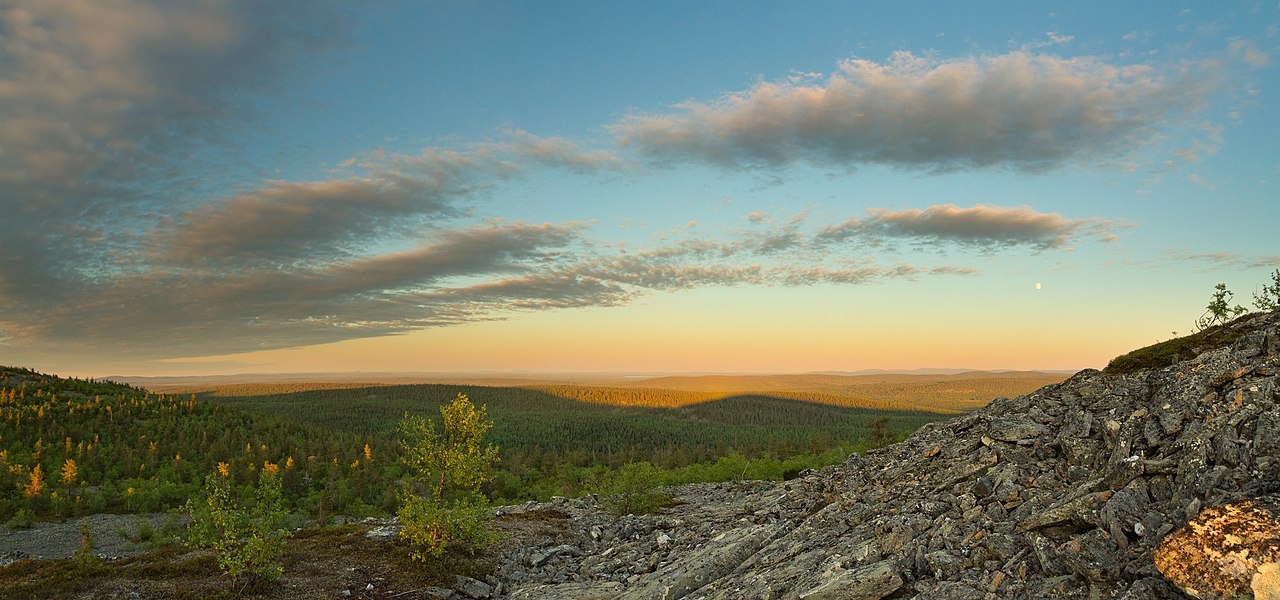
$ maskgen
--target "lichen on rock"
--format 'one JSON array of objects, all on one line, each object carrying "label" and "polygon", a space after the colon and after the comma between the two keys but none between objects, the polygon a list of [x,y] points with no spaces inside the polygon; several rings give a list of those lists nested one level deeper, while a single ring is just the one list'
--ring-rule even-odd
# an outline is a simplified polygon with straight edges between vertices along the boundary
[{"label": "lichen on rock", "polygon": [[1275,584],[1277,563],[1280,559],[1280,498],[1268,496],[1234,502],[1206,509],[1190,522],[1164,539],[1155,550],[1153,559],[1160,572],[1188,593],[1207,600],[1232,599],[1252,595],[1257,598],[1280,596],[1280,589]]}]

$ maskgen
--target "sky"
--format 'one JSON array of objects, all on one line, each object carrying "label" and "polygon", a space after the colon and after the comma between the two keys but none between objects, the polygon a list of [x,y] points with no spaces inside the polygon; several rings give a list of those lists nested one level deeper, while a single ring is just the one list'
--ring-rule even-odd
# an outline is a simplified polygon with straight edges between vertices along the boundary
[{"label": "sky", "polygon": [[1280,5],[1273,2],[495,2],[0,0],[0,364],[81,377],[289,372],[674,372],[783,373],[929,368],[1098,369],[1117,354],[1192,331],[1219,282],[1245,307],[1280,264],[1276,180],[1280,173]]}]

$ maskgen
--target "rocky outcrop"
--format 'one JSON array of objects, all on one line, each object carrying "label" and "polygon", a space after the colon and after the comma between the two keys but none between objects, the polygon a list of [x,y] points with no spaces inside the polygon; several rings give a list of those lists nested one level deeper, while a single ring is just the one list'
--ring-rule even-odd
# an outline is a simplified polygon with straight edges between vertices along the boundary
[{"label": "rocky outcrop", "polygon": [[[1064,382],[1015,399],[998,398],[985,408],[947,422],[927,425],[903,442],[783,483],[757,482],[686,486],[670,490],[678,504],[658,515],[611,517],[590,498],[504,508],[504,520],[534,514],[559,524],[540,542],[509,547],[501,553],[494,592],[517,598],[864,599],[1106,598],[1127,599],[1209,597],[1205,580],[1230,576],[1243,562],[1227,560],[1227,573],[1204,570],[1195,582],[1160,572],[1164,563],[1185,563],[1181,550],[1160,550],[1169,560],[1156,561],[1156,548],[1194,518],[1271,506],[1265,498],[1280,491],[1280,312],[1239,319],[1230,346],[1206,349],[1194,358],[1165,368],[1116,377],[1087,369]],[[1274,576],[1274,558],[1259,558],[1260,546],[1248,551],[1255,559],[1247,581],[1216,597],[1254,597],[1253,581]],[[1242,551],[1231,537],[1219,536],[1210,551],[1230,557]],[[1192,541],[1180,548],[1204,547],[1203,541]]]},{"label": "rocky outcrop", "polygon": [[1155,550],[1154,561],[1161,572],[1180,587],[1198,598],[1209,600],[1223,600],[1246,597],[1251,593],[1258,599],[1280,600],[1280,520],[1280,500],[1274,496],[1240,501],[1207,509],[1185,526],[1164,539]]}]

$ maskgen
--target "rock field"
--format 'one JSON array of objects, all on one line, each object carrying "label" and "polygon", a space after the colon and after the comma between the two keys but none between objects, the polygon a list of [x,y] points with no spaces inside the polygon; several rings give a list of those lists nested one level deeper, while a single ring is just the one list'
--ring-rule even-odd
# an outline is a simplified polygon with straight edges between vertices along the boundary
[{"label": "rock field", "polygon": [[[1182,590],[1195,590],[1204,598],[1280,598],[1269,582],[1280,565],[1234,560],[1221,569],[1205,568],[1165,577],[1152,559],[1160,542],[1204,511],[1232,502],[1262,498],[1249,506],[1277,506],[1267,498],[1280,490],[1280,312],[1252,316],[1232,324],[1242,334],[1228,347],[1205,350],[1195,358],[1161,369],[1119,376],[1088,369],[1063,382],[1014,399],[999,398],[982,409],[950,421],[927,425],[905,441],[783,483],[745,482],[684,486],[669,490],[679,504],[657,515],[614,517],[588,497],[499,509],[508,519],[524,512],[561,525],[558,533],[507,547],[501,552],[498,572],[479,591],[441,590],[441,597],[506,597],[526,599],[865,599],[1110,598],[1127,600],[1192,597]],[[1209,581],[1233,577],[1237,583],[1223,587]],[[1278,551],[1280,537],[1261,541]]]}]

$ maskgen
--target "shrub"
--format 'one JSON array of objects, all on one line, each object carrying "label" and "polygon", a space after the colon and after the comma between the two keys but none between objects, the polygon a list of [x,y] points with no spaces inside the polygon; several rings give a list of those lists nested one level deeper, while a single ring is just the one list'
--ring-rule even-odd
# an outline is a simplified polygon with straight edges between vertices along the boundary
[{"label": "shrub", "polygon": [[600,476],[594,491],[600,495],[604,505],[617,515],[654,513],[671,502],[670,497],[656,489],[661,483],[661,471],[650,462],[637,462],[624,465],[615,470],[607,471]]},{"label": "shrub", "polygon": [[401,495],[401,507],[398,513],[402,523],[400,538],[409,544],[411,557],[421,562],[440,557],[449,545],[471,552],[495,539],[489,528],[490,517],[488,501],[479,491],[480,486],[493,478],[492,469],[498,459],[496,446],[484,445],[484,436],[494,424],[486,418],[486,407],[476,408],[464,394],[459,393],[453,401],[441,407],[442,427],[437,429],[435,423],[417,415],[405,415],[399,424],[403,449],[403,461],[410,478]]},{"label": "shrub", "polygon": [[189,501],[184,509],[190,516],[187,545],[214,549],[221,570],[235,582],[243,575],[249,575],[250,580],[275,581],[283,572],[277,561],[291,532],[281,527],[287,515],[281,496],[281,483],[274,469],[263,468],[260,472],[252,506],[247,508],[235,497],[229,478],[220,474],[212,474],[206,477],[204,503],[199,504]]},{"label": "shrub", "polygon": [[34,523],[34,515],[32,510],[28,508],[20,508],[9,521],[7,525],[9,529],[29,529],[33,527]]}]

